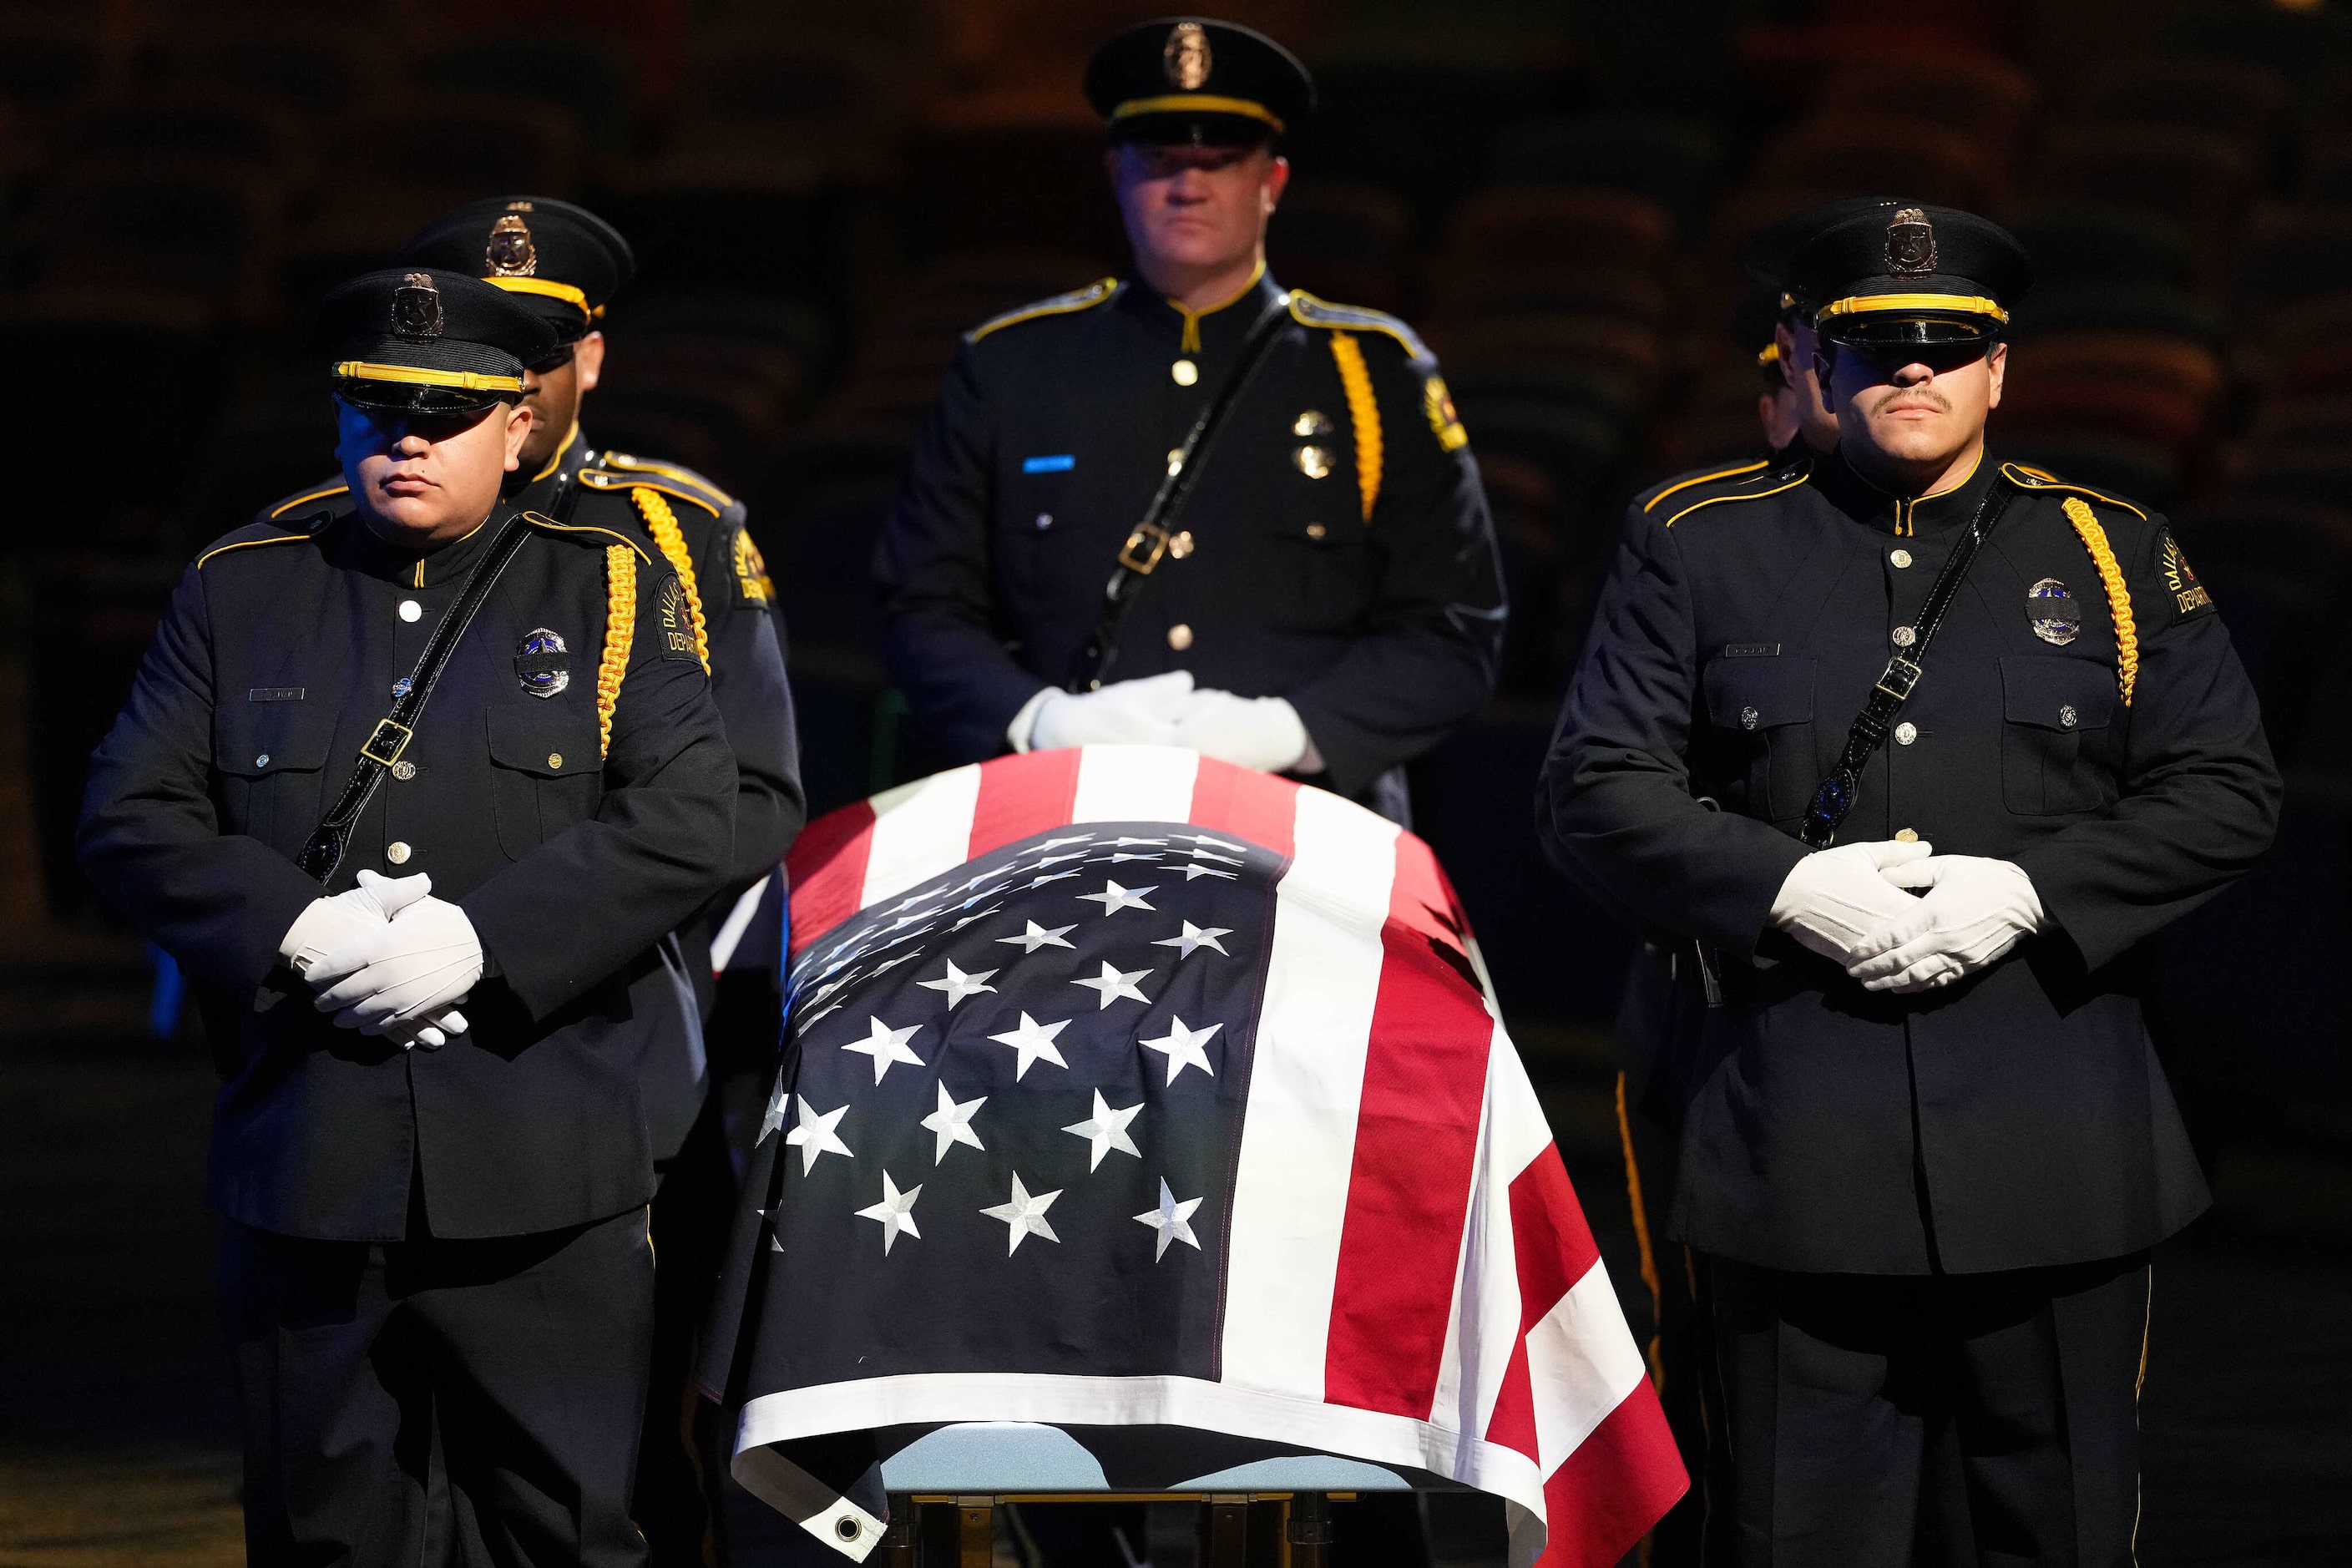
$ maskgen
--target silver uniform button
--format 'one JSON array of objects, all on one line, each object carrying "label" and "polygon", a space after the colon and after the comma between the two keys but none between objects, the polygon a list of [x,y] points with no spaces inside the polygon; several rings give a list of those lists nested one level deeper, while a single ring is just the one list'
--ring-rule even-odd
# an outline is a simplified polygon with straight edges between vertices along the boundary
[{"label": "silver uniform button", "polygon": [[1053,522],[1052,514],[1045,512],[1039,512],[1034,519],[1034,527],[1041,531],[1049,530]]},{"label": "silver uniform button", "polygon": [[1194,642],[1194,633],[1188,624],[1179,623],[1170,627],[1166,635],[1166,639],[1170,647],[1180,652],[1188,649]]},{"label": "silver uniform button", "polygon": [[393,763],[390,771],[395,779],[404,782],[413,779],[416,771],[415,766],[412,762],[403,759]]},{"label": "silver uniform button", "polygon": [[2076,709],[2071,705],[2062,705],[2058,713],[2059,721],[2062,727],[2071,729],[2078,725],[2079,718]]},{"label": "silver uniform button", "polygon": [[412,854],[411,847],[404,841],[394,841],[386,847],[385,858],[388,862],[394,865],[403,865],[408,861]]},{"label": "silver uniform button", "polygon": [[1906,721],[1897,725],[1893,733],[1893,737],[1898,745],[1908,746],[1914,743],[1917,737],[1917,731],[1913,723]]},{"label": "silver uniform button", "polygon": [[1897,647],[1909,647],[1916,641],[1916,634],[1914,628],[1908,626],[1900,626],[1894,629],[1890,638]]},{"label": "silver uniform button", "polygon": [[1180,359],[1172,363],[1171,370],[1171,378],[1179,386],[1191,387],[1199,380],[1199,371],[1195,363],[1188,359]]},{"label": "silver uniform button", "polygon": [[257,755],[255,760],[255,766],[258,768],[267,767],[270,761],[270,753],[264,752]]},{"label": "silver uniform button", "polygon": [[423,613],[421,605],[412,599],[404,599],[399,603],[397,612],[401,619],[405,622],[414,623],[420,620]]},{"label": "silver uniform button", "polygon": [[1760,715],[1759,710],[1752,706],[1742,708],[1739,716],[1740,722],[1744,730],[1755,731],[1760,723]]},{"label": "silver uniform button", "polygon": [[1889,558],[1890,564],[1896,569],[1907,569],[1913,563],[1913,557],[1907,550],[1896,549],[1890,553]]}]

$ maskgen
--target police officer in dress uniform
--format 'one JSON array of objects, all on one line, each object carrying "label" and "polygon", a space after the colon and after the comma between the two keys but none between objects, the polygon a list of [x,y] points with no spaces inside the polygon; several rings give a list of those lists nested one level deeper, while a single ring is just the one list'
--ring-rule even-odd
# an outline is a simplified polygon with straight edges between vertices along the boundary
[{"label": "police officer in dress uniform", "polygon": [[248,1552],[254,1562],[637,1563],[646,1549],[628,1515],[653,1314],[654,1120],[641,1063],[685,1048],[697,1028],[689,984],[667,938],[729,876],[737,778],[677,574],[635,532],[520,510],[499,493],[530,432],[522,371],[553,352],[553,334],[509,295],[467,274],[412,267],[367,274],[327,299],[347,505],[240,529],[211,545],[184,576],[125,709],[94,758],[79,841],[83,868],[106,898],[194,976],[226,1082],[216,1102],[208,1196],[225,1215],[221,1279],[244,1408]]},{"label": "police officer in dress uniform", "polygon": [[[725,1446],[718,1414],[691,1393],[688,1373],[731,1213],[734,1182],[716,1087],[731,1073],[765,1081],[773,1071],[778,1022],[772,957],[735,948],[724,978],[712,976],[712,941],[740,899],[776,866],[806,817],[776,595],[740,503],[700,475],[677,465],[593,447],[580,426],[580,404],[600,379],[605,354],[604,310],[635,270],[632,247],[613,226],[579,205],[540,196],[499,196],[462,205],[432,221],[405,245],[394,261],[473,273],[542,320],[555,339],[550,353],[526,366],[524,402],[536,417],[506,494],[512,505],[626,533],[657,552],[678,578],[740,774],[729,885],[674,934],[678,960],[695,987],[703,1033],[679,1040],[685,1050],[646,1061],[646,1091],[661,1183],[652,1222],[659,1270],[654,1384],[648,1394],[636,1512],[657,1563],[702,1563],[715,1551]],[[349,510],[349,491],[332,480],[285,498],[265,515],[283,517]]]},{"label": "police officer in dress uniform", "polygon": [[[1432,356],[1412,331],[1392,317],[1284,290],[1264,268],[1264,228],[1289,178],[1277,140],[1312,107],[1312,81],[1287,50],[1247,27],[1182,17],[1139,25],[1103,45],[1086,71],[1086,93],[1109,126],[1107,162],[1134,252],[1136,273],[1011,311],[966,334],[881,540],[876,567],[887,622],[887,660],[918,721],[954,760],[1101,741],[1179,744],[1242,765],[1296,773],[1404,817],[1402,767],[1480,706],[1493,687],[1505,613],[1491,527],[1465,434]],[[1164,530],[1137,527],[1264,320],[1267,347],[1216,435],[1192,456],[1195,489]],[[1107,576],[1133,590],[1124,618],[1105,619]],[[1108,668],[1083,652],[1097,636],[1108,646]]]},{"label": "police officer in dress uniform", "polygon": [[1907,1564],[1916,1535],[1940,1541],[1946,1561],[2126,1563],[2137,1514],[2137,1392],[2148,1296],[2147,1249],[2200,1211],[2207,1194],[2141,1019],[2138,943],[2241,874],[2271,841],[2281,795],[2252,695],[2213,605],[2162,522],[2128,501],[1985,453],[1984,426],[2006,363],[2000,329],[2030,280],[2026,258],[2008,233],[1967,213],[1893,202],[1827,221],[1788,262],[1821,339],[1814,366],[1838,422],[1834,451],[1689,484],[1636,517],[1564,710],[1538,795],[1542,835],[1559,867],[1689,954],[1659,1074],[1679,1085],[1680,1159],[1670,1233],[1698,1255],[1728,1403],[1738,1560],[1757,1563]]}]

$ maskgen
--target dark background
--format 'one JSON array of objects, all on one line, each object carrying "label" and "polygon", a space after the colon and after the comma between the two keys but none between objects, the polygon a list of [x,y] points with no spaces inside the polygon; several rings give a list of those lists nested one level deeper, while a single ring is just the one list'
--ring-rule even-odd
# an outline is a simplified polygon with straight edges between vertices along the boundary
[{"label": "dark background", "polygon": [[[893,782],[909,739],[881,673],[864,563],[954,334],[999,310],[1120,269],[1124,255],[1076,74],[1096,40],[1159,7],[1090,0],[262,5],[110,0],[0,7],[0,426],[8,447],[0,563],[0,1563],[235,1561],[222,1456],[234,1433],[209,1342],[208,1219],[196,1198],[210,1072],[135,942],[97,911],[68,860],[83,761],[120,701],[173,580],[203,542],[332,470],[328,403],[303,325],[317,296],[458,199],[519,191],[584,200],[629,233],[643,271],[612,312],[608,379],[586,410],[593,441],[693,465],[744,497],[787,608],[809,780],[820,809]],[[1419,822],[1460,886],[1618,1279],[1633,1278],[1608,1095],[1606,1031],[1628,942],[1541,866],[1528,805],[1550,715],[1624,498],[1654,477],[1755,447],[1757,373],[1725,334],[1740,238],[1782,213],[1839,194],[1895,192],[1996,215],[2032,248],[2042,281],[2018,319],[1998,447],[2168,510],[2251,665],[2290,788],[2281,846],[2256,874],[2166,938],[2160,1041],[2218,1185],[2217,1210],[2158,1257],[2145,1556],[2152,1563],[2324,1563],[2352,1558],[2352,1081],[2347,1057],[2352,714],[2344,623],[2352,538],[2352,16],[2326,5],[1673,0],[1294,0],[1224,9],[1289,41],[1318,72],[1325,108],[1287,146],[1298,174],[1270,241],[1281,281],[1404,314],[1439,352],[1487,479],[1514,602],[1504,690],[1414,773]]]}]

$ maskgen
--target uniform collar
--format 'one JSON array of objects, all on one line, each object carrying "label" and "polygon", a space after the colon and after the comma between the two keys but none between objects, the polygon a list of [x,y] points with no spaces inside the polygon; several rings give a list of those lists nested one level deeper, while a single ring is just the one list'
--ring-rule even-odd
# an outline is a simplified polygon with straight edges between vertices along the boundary
[{"label": "uniform collar", "polygon": [[1998,472],[1998,465],[1988,460],[1981,448],[1975,464],[1961,482],[1916,498],[1897,496],[1877,487],[1853,469],[1840,450],[1815,458],[1809,480],[1837,509],[1853,520],[1895,537],[1934,536],[1964,527]]},{"label": "uniform collar", "polygon": [[539,471],[515,483],[520,475],[509,477],[509,490],[506,492],[507,502],[518,510],[530,510],[551,514],[566,488],[575,480],[578,471],[589,457],[589,449],[576,419],[557,451]]},{"label": "uniform collar", "polygon": [[1237,293],[1222,303],[1196,312],[1158,295],[1139,280],[1121,291],[1120,304],[1170,339],[1176,353],[1212,355],[1235,349],[1257,319],[1283,293],[1261,258],[1248,283]]},{"label": "uniform collar", "polygon": [[331,552],[341,563],[403,588],[431,590],[463,581],[507,521],[520,510],[510,502],[495,504],[485,522],[463,537],[427,554],[400,548],[382,541],[355,512],[341,521],[343,536]]}]

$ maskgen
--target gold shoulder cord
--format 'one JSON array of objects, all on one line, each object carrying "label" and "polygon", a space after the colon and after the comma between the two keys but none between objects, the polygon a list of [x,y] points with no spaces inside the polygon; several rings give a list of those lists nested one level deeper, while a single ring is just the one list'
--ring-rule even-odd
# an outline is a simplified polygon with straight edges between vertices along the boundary
[{"label": "gold shoulder cord", "polygon": [[1370,522],[1381,483],[1384,451],[1378,404],[1361,347],[1350,333],[1332,331],[1328,342],[1342,384],[1350,414],[1363,521]]},{"label": "gold shoulder cord", "polygon": [[597,711],[600,728],[600,758],[609,754],[612,721],[631,655],[636,615],[637,552],[626,543],[606,547],[608,596],[606,634],[596,677]]},{"label": "gold shoulder cord", "polygon": [[644,518],[656,544],[678,574],[693,633],[697,654],[707,677],[711,673],[705,615],[691,559],[672,508],[659,492],[643,487],[631,489],[632,498]]},{"label": "gold shoulder cord", "polygon": [[2124,705],[2129,709],[2133,700],[2138,658],[2136,625],[2126,583],[2105,531],[2087,503],[2077,497],[2067,497],[2062,503],[2063,510],[2076,531],[2096,566],[2110,605],[2118,648],[2118,681]]}]

